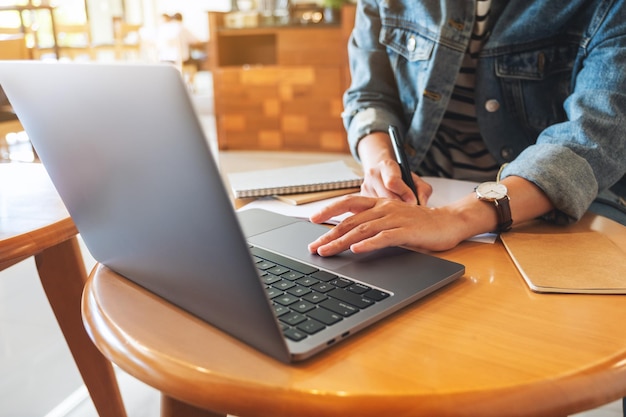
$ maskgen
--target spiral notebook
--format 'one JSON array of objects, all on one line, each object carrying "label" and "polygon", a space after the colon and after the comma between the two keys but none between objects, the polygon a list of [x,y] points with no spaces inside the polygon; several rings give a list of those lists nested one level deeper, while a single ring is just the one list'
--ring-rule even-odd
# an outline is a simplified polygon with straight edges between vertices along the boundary
[{"label": "spiral notebook", "polygon": [[234,198],[256,197],[323,191],[358,187],[362,182],[362,177],[358,175],[343,161],[337,161],[273,169],[241,172],[228,174],[228,178]]}]

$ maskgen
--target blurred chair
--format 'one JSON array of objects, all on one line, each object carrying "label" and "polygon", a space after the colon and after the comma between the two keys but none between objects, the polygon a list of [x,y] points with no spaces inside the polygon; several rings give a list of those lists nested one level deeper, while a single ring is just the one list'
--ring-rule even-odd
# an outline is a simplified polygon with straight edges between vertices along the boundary
[{"label": "blurred chair", "polygon": [[[0,161],[5,161],[10,159],[10,147],[6,138],[8,134],[22,132],[23,128],[12,108],[1,86],[0,87]],[[0,29],[0,59],[4,60],[23,59],[28,59],[30,55],[25,43],[24,35],[20,33],[19,27],[17,29],[18,33],[12,34],[2,34],[2,29]]]},{"label": "blurred chair", "polygon": [[23,36],[28,53],[28,58],[33,59],[40,59],[48,57],[58,58],[59,52],[57,48],[57,33],[61,28],[61,32],[67,31],[55,23],[55,6],[47,4],[32,4],[30,1],[28,5],[16,5],[3,7],[0,12],[4,26],[0,28],[0,34],[19,34]]},{"label": "blurred chair", "polygon": [[22,125],[9,102],[4,91],[0,85],[0,162],[31,162],[36,161],[38,157],[28,138],[25,133]]},{"label": "blurred chair", "polygon": [[2,19],[2,26],[0,26],[0,59],[27,59],[31,58],[31,54],[27,44],[27,38],[33,34],[26,36],[30,28],[26,27],[20,17],[20,13],[10,10],[0,12],[0,16]]},{"label": "blurred chair", "polygon": [[139,59],[141,56],[141,32],[142,24],[127,23],[122,17],[113,17],[113,28],[115,57],[119,60]]},{"label": "blurred chair", "polygon": [[0,28],[0,59],[4,60],[11,59],[30,59],[30,52],[27,47],[24,34],[23,35],[18,27],[15,33],[10,33],[10,28]]},{"label": "blurred chair", "polygon": [[205,49],[206,43],[197,38],[184,24],[182,13],[176,13],[172,15],[162,14],[162,21],[157,30],[156,37],[156,45],[159,61],[173,64],[180,70],[185,80],[191,88],[194,83],[194,78],[199,68],[206,57]]},{"label": "blurred chair", "polygon": [[53,35],[54,43],[51,45],[33,47],[31,51],[31,55],[33,59],[40,59],[53,58],[58,60],[63,58],[73,60],[79,58],[92,60],[96,57],[92,47],[90,26],[88,23],[72,24],[62,24],[56,23],[54,26],[54,31]]},{"label": "blurred chair", "polygon": [[55,28],[58,54],[57,59],[66,58],[73,60],[80,58],[86,58],[90,60],[96,59],[95,52],[92,46],[91,33],[91,28],[89,23],[77,24],[60,24],[56,23]]},{"label": "blurred chair", "polygon": [[7,139],[8,134],[22,132],[23,128],[17,117],[13,111],[12,107],[5,101],[6,97],[1,87],[0,88],[0,162],[6,162],[11,160],[11,151],[12,153],[11,145]]},{"label": "blurred chair", "polygon": [[0,26],[0,34],[5,35],[23,35],[23,31],[20,27],[8,26]]},{"label": "blurred chair", "polygon": [[190,55],[188,60],[182,62],[182,71],[183,75],[189,82],[193,84],[195,75],[199,71],[203,70],[206,66],[208,46],[208,42],[199,41],[189,44]]}]

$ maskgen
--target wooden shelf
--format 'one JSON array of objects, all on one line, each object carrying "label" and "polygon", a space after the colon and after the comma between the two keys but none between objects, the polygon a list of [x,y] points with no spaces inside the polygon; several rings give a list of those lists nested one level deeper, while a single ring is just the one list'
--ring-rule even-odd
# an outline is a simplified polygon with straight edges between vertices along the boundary
[{"label": "wooden shelf", "polygon": [[316,24],[294,24],[286,25],[262,26],[247,28],[238,28],[218,27],[217,30],[220,36],[240,36],[261,35],[270,33],[274,33],[278,30],[286,30],[290,29],[307,31],[305,30],[320,30],[336,28],[340,28],[340,24],[330,24],[318,23]]},{"label": "wooden shelf", "polygon": [[224,28],[224,13],[209,12],[209,25],[211,32],[211,69],[213,76],[219,149],[247,149],[348,152],[346,137],[341,118],[343,93],[349,84],[347,42],[353,23],[353,6],[347,6],[342,24],[288,25],[271,27],[235,28]]}]

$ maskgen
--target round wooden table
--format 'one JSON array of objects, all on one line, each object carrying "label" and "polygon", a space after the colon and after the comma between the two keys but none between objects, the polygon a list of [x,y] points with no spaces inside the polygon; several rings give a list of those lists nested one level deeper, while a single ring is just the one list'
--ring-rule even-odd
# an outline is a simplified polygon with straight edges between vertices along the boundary
[{"label": "round wooden table", "polygon": [[[626,395],[626,340],[623,319],[626,308],[626,295],[588,295],[540,294],[530,291],[499,240],[494,244],[466,242],[438,256],[467,265],[465,275],[459,281],[406,308],[373,327],[346,340],[321,355],[303,363],[287,365],[274,360],[184,312],[105,267],[97,265],[86,284],[83,302],[84,323],[96,344],[107,357],[131,375],[163,392],[162,415],[211,416],[230,414],[242,417],[403,416],[564,416],[611,402]],[[573,230],[598,230],[622,247],[626,247],[626,228],[604,218],[588,214]]]},{"label": "round wooden table", "polygon": [[80,305],[84,283],[87,278],[84,263],[76,237],[78,232],[42,165],[30,164],[7,163],[0,165],[0,271],[33,255],[42,285],[83,379],[100,417],[122,417],[126,415],[112,365],[92,343],[82,324]]}]

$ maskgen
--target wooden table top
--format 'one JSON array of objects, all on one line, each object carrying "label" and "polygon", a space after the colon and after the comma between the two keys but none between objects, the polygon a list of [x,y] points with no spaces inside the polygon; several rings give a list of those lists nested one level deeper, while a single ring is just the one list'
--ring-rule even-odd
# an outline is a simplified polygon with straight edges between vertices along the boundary
[{"label": "wooden table top", "polygon": [[[96,343],[108,358],[132,375],[174,398],[216,412],[244,417],[355,416],[543,416],[566,415],[599,406],[626,396],[626,337],[623,320],[626,309],[626,295],[578,295],[534,293],[528,288],[500,241],[493,244],[466,242],[438,256],[466,265],[466,274],[453,284],[404,309],[378,324],[342,342],[319,356],[300,364],[286,365],[273,360],[133,284],[103,266],[95,270],[87,284],[83,304],[84,322]],[[605,218],[589,214],[570,230],[595,230],[605,234],[622,248],[626,247],[626,228]]]},{"label": "wooden table top", "polygon": [[0,165],[0,248],[0,269],[16,261],[36,254],[47,248],[67,240],[76,235],[77,231],[67,211],[42,165],[37,163],[8,163]]}]

